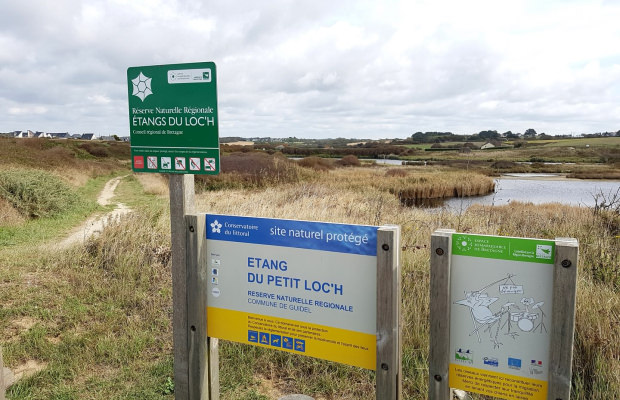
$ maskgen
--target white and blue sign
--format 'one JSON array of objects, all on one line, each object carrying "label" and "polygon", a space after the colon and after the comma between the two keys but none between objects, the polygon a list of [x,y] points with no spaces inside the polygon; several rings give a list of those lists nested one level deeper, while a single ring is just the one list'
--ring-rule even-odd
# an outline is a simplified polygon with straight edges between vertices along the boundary
[{"label": "white and blue sign", "polygon": [[371,369],[375,369],[376,325],[376,281],[377,227],[373,226],[207,214],[206,219],[206,234],[209,281],[207,308],[208,336],[277,349],[345,363]]},{"label": "white and blue sign", "polygon": [[236,242],[279,246],[363,255],[376,256],[376,238],[377,226],[353,225],[318,222],[247,217],[218,215],[207,214],[206,218],[207,226],[206,239]]}]

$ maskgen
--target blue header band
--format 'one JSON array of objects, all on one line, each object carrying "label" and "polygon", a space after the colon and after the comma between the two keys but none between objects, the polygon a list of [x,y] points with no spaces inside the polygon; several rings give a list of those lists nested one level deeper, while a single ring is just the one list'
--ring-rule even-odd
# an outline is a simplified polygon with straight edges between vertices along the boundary
[{"label": "blue header band", "polygon": [[206,239],[279,246],[373,256],[376,256],[377,236],[377,226],[351,225],[331,223],[276,219],[206,214]]}]

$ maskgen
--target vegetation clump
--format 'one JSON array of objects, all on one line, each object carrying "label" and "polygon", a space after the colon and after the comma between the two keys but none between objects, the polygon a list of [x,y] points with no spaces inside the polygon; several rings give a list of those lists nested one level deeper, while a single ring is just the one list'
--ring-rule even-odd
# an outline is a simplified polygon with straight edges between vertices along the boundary
[{"label": "vegetation clump", "polygon": [[307,168],[311,168],[318,171],[324,171],[333,169],[334,167],[333,163],[330,160],[316,156],[310,156],[302,159],[297,162],[300,166]]},{"label": "vegetation clump", "polygon": [[59,178],[50,173],[39,170],[23,170],[11,169],[9,170],[0,172],[0,196],[7,201],[26,218],[37,218],[54,216],[71,205],[76,201],[76,192],[66,184]]},{"label": "vegetation clump", "polygon": [[337,165],[345,167],[359,167],[361,164],[358,158],[354,155],[346,155],[341,159],[337,161],[336,162]]},{"label": "vegetation clump", "polygon": [[201,175],[196,177],[196,185],[199,191],[238,188],[258,188],[272,185],[298,182],[310,176],[305,169],[278,153],[271,155],[260,152],[249,152],[245,153],[234,153],[220,157],[221,173],[217,175]]}]

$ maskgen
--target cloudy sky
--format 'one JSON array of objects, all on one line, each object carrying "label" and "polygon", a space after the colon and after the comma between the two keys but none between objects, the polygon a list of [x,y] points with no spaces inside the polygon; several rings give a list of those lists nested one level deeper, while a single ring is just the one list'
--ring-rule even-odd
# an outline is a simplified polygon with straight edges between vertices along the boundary
[{"label": "cloudy sky", "polygon": [[487,130],[522,132],[529,128],[550,134],[573,134],[620,130],[620,0],[488,0],[395,0],[391,1],[341,0],[190,0],[0,0],[0,132],[18,130],[129,135],[126,69],[131,66],[207,61],[217,63],[220,136],[405,138],[417,131],[450,131],[461,135]]}]

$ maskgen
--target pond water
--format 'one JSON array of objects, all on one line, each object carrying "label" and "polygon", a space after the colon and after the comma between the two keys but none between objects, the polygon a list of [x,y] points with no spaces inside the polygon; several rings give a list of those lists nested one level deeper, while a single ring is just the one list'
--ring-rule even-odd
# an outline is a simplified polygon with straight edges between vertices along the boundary
[{"label": "pond water", "polygon": [[489,195],[476,197],[456,198],[445,200],[442,205],[434,205],[458,211],[467,209],[471,204],[492,205],[506,205],[512,201],[529,202],[536,204],[556,202],[570,205],[591,207],[595,205],[594,195],[601,192],[607,196],[616,192],[620,187],[620,181],[573,180],[557,179],[549,179],[550,174],[511,174],[496,180],[496,186],[495,193]]}]

